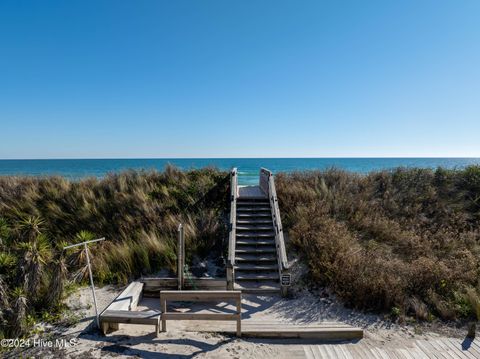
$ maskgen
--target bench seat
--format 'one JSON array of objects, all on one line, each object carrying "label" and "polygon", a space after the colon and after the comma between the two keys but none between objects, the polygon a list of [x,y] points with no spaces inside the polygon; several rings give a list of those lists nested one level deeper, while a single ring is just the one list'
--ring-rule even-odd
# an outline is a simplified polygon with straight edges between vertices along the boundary
[{"label": "bench seat", "polygon": [[101,319],[102,330],[105,335],[112,323],[113,324],[117,325],[121,323],[124,324],[134,324],[155,325],[155,331],[158,337],[160,323],[161,313],[153,310],[143,311],[112,310],[107,310],[102,314]]}]

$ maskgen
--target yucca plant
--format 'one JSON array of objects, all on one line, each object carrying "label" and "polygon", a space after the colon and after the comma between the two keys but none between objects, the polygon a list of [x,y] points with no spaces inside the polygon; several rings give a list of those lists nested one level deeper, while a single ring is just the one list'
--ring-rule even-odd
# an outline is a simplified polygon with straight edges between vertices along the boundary
[{"label": "yucca plant", "polygon": [[28,242],[34,241],[37,236],[40,235],[44,226],[44,220],[37,216],[24,216],[17,222],[17,229],[19,232],[21,237],[24,241]]},{"label": "yucca plant", "polygon": [[54,307],[58,305],[61,301],[65,286],[67,278],[68,271],[65,257],[62,255],[60,255],[53,264],[52,273],[47,294],[47,302],[49,306]]},{"label": "yucca plant", "polygon": [[10,325],[11,333],[12,337],[19,337],[26,333],[27,329],[27,315],[28,303],[27,296],[25,292],[21,287],[18,287],[13,290],[12,295],[13,311],[12,309],[13,314]]},{"label": "yucca plant", "polygon": [[41,283],[44,281],[45,271],[46,267],[52,256],[51,247],[48,239],[46,235],[37,233],[36,237],[31,238],[28,242],[23,242],[17,245],[17,249],[19,253],[19,259],[20,257],[19,265],[24,285],[24,289],[30,298],[36,298],[40,288]]}]

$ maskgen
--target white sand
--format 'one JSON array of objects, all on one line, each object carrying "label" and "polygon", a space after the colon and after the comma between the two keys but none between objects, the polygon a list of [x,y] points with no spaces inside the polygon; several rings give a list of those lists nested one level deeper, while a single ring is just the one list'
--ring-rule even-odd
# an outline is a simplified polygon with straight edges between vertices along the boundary
[{"label": "white sand", "polygon": [[[153,326],[135,325],[121,325],[119,330],[104,336],[93,328],[94,309],[91,303],[91,290],[87,287],[81,289],[67,299],[67,304],[84,319],[72,328],[56,328],[52,338],[76,338],[78,344],[69,348],[25,351],[23,355],[32,355],[43,358],[54,357],[83,358],[118,357],[166,358],[206,357],[213,358],[305,358],[304,350],[310,343],[297,340],[284,340],[240,339],[219,334],[194,331],[208,323],[184,321],[180,322],[168,321],[168,332],[155,336]],[[464,335],[465,329],[460,331],[440,323],[415,325],[397,325],[376,315],[370,315],[345,308],[333,299],[322,294],[305,291],[296,294],[296,298],[288,299],[265,297],[245,297],[243,305],[243,317],[248,320],[279,321],[301,323],[320,323],[326,321],[337,321],[364,328],[366,337],[357,344],[362,346],[382,348],[409,348],[417,339],[433,340]],[[122,289],[107,286],[96,290],[99,306],[102,310]],[[158,306],[158,300],[154,298],[146,298],[140,303],[139,310]],[[214,322],[208,322],[209,327],[214,327]]]}]

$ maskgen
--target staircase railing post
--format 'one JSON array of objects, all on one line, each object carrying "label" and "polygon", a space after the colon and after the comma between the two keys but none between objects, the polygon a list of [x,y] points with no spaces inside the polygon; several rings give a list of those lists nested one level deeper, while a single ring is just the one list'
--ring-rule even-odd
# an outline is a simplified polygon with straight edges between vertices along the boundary
[{"label": "staircase railing post", "polygon": [[237,169],[234,167],[230,173],[230,220],[228,254],[228,260],[226,266],[226,285],[228,290],[233,290],[234,288],[235,268],[234,270],[235,260],[235,251],[236,229],[236,211],[237,189]]}]

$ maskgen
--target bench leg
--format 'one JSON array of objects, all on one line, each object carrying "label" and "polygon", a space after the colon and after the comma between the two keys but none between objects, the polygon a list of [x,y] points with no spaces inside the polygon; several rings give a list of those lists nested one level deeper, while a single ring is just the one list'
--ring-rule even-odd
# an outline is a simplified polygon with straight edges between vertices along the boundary
[{"label": "bench leg", "polygon": [[160,318],[159,318],[156,325],[155,326],[155,330],[157,338],[159,336],[160,326]]},{"label": "bench leg", "polygon": [[237,337],[241,337],[241,319],[239,319],[241,318],[237,319],[237,324],[236,333]]},{"label": "bench leg", "polygon": [[107,322],[102,322],[101,325],[101,330],[104,336],[105,335],[106,335],[108,331],[109,327],[109,323]]},{"label": "bench leg", "polygon": [[119,323],[109,323],[109,327],[112,331],[119,330]]},{"label": "bench leg", "polygon": [[163,296],[160,293],[160,298],[161,314],[162,328],[162,332],[166,332],[166,321],[163,314],[167,312],[167,306],[166,299],[161,297]]}]

